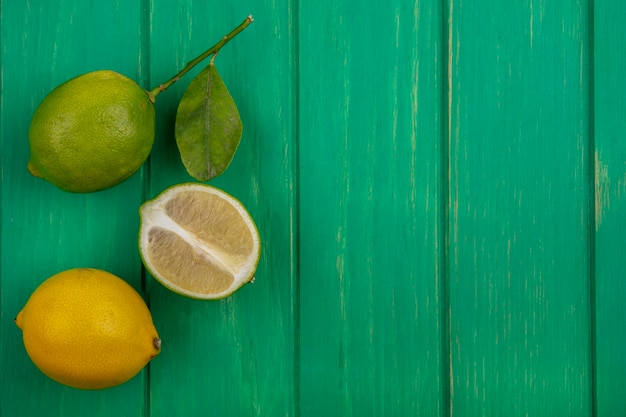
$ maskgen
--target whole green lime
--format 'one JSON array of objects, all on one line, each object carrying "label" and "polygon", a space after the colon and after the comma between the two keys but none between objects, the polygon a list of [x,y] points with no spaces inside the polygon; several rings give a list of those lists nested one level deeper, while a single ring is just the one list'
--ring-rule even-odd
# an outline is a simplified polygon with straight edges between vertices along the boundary
[{"label": "whole green lime", "polygon": [[155,120],[154,106],[149,94],[130,78],[109,70],[102,70],[81,75],[62,84],[45,97],[34,113],[29,130],[30,158],[27,169],[35,176],[43,178],[61,189],[72,192],[93,192],[113,187],[133,175],[144,163],[151,151],[154,142]]}]

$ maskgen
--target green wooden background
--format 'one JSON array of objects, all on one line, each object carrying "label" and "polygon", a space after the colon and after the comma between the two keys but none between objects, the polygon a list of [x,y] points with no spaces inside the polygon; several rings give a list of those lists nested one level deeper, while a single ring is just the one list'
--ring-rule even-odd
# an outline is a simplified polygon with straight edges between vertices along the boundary
[{"label": "green wooden background", "polygon": [[[611,0],[259,0],[255,1],[171,0],[0,0],[1,289],[0,308],[0,413],[1,417],[108,416],[461,416],[626,416],[626,149],[623,133],[626,129],[626,2]],[[181,164],[173,138],[175,107],[196,70],[159,97],[156,105],[158,134],[151,158],[138,174],[114,189],[87,195],[67,194],[27,174],[29,120],[37,104],[54,86],[80,73],[105,68],[123,72],[148,89],[163,82],[250,14],[256,21],[221,52],[215,62],[239,107],[244,125],[242,144],[228,172],[212,182],[242,200],[258,223],[264,246],[256,281],[224,301],[191,301],[167,291],[143,271],[136,247],[139,204],[170,185],[191,180]],[[44,377],[28,359],[13,319],[37,284],[57,271],[78,266],[101,267],[124,278],[145,296],[164,344],[162,353],[134,380],[113,389],[91,392],[64,387]]]}]

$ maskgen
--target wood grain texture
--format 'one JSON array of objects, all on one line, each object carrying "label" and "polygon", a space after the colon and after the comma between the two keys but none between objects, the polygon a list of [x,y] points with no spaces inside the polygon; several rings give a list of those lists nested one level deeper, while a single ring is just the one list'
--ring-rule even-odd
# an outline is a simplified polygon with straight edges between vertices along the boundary
[{"label": "wood grain texture", "polygon": [[300,266],[300,382],[301,416],[335,415],[350,416],[373,415],[442,415],[446,380],[442,379],[442,306],[440,257],[443,253],[440,204],[441,200],[441,11],[437,2],[373,2],[336,0],[301,4],[300,13]]},{"label": "wood grain texture", "polygon": [[[76,267],[95,267],[105,269],[124,278],[137,289],[141,290],[140,260],[136,248],[137,208],[142,196],[141,172],[119,187],[98,193],[84,195],[62,192],[46,182],[29,175],[26,168],[29,155],[28,142],[28,127],[34,110],[44,96],[57,85],[74,76],[97,69],[111,69],[139,79],[138,59],[142,32],[139,2],[126,5],[100,6],[88,2],[60,1],[2,2],[1,24],[2,64],[2,200],[1,307],[1,365],[0,415],[5,416],[38,416],[83,415],[104,416],[141,415],[144,408],[145,375],[141,374],[124,386],[102,392],[87,392],[65,387],[49,379],[36,369],[27,356],[21,340],[21,333],[12,320],[24,305],[32,291],[46,278],[65,269]],[[110,30],[92,30],[105,27]]]},{"label": "wood grain texture", "polygon": [[[150,12],[152,26],[150,64],[151,83],[155,86],[166,80],[192,59],[206,50],[249,15],[256,20],[218,54],[215,65],[238,106],[243,124],[243,136],[234,160],[226,172],[211,182],[241,200],[257,223],[262,243],[262,253],[256,280],[228,299],[211,303],[193,301],[176,295],[150,280],[150,304],[164,343],[161,357],[151,365],[151,415],[156,416],[226,415],[239,416],[291,416],[295,414],[294,346],[296,261],[295,140],[295,107],[293,15],[288,3],[241,1],[236,4],[198,1],[189,1],[173,7],[171,1],[156,0]],[[173,184],[192,180],[183,167],[174,141],[173,122],[177,105],[186,87],[200,69],[199,67],[157,98],[158,131],[157,140],[150,162],[150,197]],[[187,388],[178,390],[176,402],[171,399],[172,385]]]},{"label": "wood grain texture", "polygon": [[[529,1],[469,0],[393,0],[375,3],[363,0],[277,1],[136,0],[104,2],[30,0],[0,1],[0,417],[243,416],[573,416],[616,417],[626,411],[626,334],[625,279],[626,191],[625,100],[625,5],[609,0]],[[28,122],[37,104],[56,85],[80,73],[107,68],[122,72],[149,89],[166,80],[250,14],[256,20],[218,55],[215,64],[239,108],[245,131],[235,159],[224,175],[211,182],[244,202],[259,227],[264,249],[255,281],[227,299],[215,302],[192,301],[167,291],[142,269],[136,245],[139,205],[171,185],[192,180],[183,168],[174,139],[175,107],[200,66],[156,99],[157,137],[151,158],[138,175],[112,189],[89,195],[68,194],[26,173]],[[64,387],[43,376],[28,359],[13,319],[37,285],[51,274],[75,266],[97,266],[125,278],[146,297],[163,341],[163,353],[129,383],[104,391],[86,392]]]},{"label": "wood grain texture", "polygon": [[450,208],[450,224],[451,396],[452,415],[521,415],[586,416],[591,412],[590,304],[589,293],[591,215],[589,199],[593,194],[589,129],[589,39],[587,2],[573,1],[558,5],[547,2],[453,1],[450,8],[449,30]]},{"label": "wood grain texture", "polygon": [[595,220],[596,224],[595,251],[596,308],[595,313],[597,328],[596,354],[597,378],[597,416],[606,417],[624,414],[626,407],[626,357],[623,350],[626,345],[626,306],[624,299],[626,292],[626,281],[624,277],[626,269],[626,258],[624,254],[626,238],[626,146],[623,133],[626,128],[626,90],[622,69],[626,67],[626,30],[622,20],[626,13],[626,4],[602,0],[596,0],[594,14],[594,69],[595,173]]}]

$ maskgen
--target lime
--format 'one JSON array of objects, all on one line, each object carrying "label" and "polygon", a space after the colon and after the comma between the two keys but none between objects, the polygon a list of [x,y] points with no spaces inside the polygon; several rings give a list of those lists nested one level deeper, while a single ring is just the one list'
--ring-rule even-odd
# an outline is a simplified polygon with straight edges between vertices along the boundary
[{"label": "lime", "polygon": [[154,106],[148,93],[128,77],[108,70],[87,73],[72,79],[60,85],[44,98],[34,113],[29,130],[30,158],[27,169],[34,175],[43,178],[61,189],[72,192],[94,192],[112,187],[127,179],[143,165],[153,147],[155,128],[155,115]]},{"label": "lime", "polygon": [[225,192],[214,187],[198,183],[174,185],[140,207],[140,218],[139,247],[143,262],[148,271],[167,288],[184,296],[200,299],[217,299],[227,297],[253,279],[260,257],[260,238],[255,223],[241,202]]},{"label": "lime", "polygon": [[65,271],[48,278],[33,293],[15,320],[18,327],[22,329],[24,345],[28,354],[37,367],[47,376],[66,385],[82,389],[101,389],[121,384],[134,376],[154,357],[160,352],[160,341],[149,311],[141,296],[125,281],[105,271],[87,268],[80,268]]}]

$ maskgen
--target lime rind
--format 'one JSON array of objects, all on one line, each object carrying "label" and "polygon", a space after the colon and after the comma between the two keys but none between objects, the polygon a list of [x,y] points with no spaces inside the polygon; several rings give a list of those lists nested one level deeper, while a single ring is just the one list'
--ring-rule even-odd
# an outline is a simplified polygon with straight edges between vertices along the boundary
[{"label": "lime rind", "polygon": [[44,179],[63,190],[76,193],[90,193],[110,188],[128,179],[141,168],[152,150],[154,139],[155,110],[144,90],[133,80],[121,74],[108,70],[101,70],[84,74],[67,81],[53,89],[39,104],[33,115],[28,133],[30,153],[28,169],[31,174]]}]

